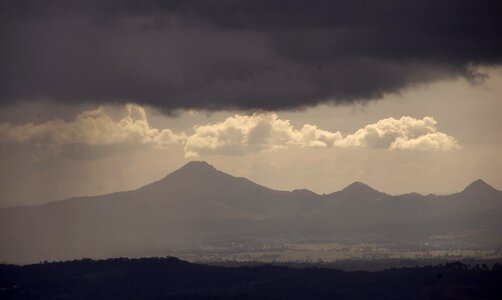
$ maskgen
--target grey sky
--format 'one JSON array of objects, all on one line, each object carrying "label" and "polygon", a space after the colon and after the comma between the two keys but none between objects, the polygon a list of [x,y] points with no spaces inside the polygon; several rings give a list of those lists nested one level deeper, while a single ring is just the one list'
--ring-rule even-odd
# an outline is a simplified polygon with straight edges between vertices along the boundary
[{"label": "grey sky", "polygon": [[148,104],[169,112],[179,109],[255,109],[278,110],[302,108],[324,103],[346,104],[371,101],[416,85],[461,77],[476,81],[483,76],[478,67],[497,66],[502,62],[502,6],[499,1],[441,0],[404,1],[394,0],[285,1],[251,0],[180,1],[126,0],[110,1],[84,0],[64,1],[17,0],[0,3],[0,103],[6,103],[43,98],[74,105],[83,103],[130,102]]}]

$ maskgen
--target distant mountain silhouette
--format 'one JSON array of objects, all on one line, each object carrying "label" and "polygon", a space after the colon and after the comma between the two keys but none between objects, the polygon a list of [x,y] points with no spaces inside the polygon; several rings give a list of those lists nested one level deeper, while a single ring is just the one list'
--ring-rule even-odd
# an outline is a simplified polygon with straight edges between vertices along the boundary
[{"label": "distant mountain silhouette", "polygon": [[135,190],[91,197],[78,197],[37,206],[12,207],[0,209],[0,260],[11,262],[32,262],[42,260],[65,259],[81,257],[99,257],[161,255],[169,249],[184,247],[203,247],[209,241],[228,242],[238,240],[250,240],[254,241],[275,240],[289,241],[305,239],[364,239],[377,237],[397,241],[413,239],[420,240],[432,234],[451,234],[468,231],[499,235],[502,227],[502,193],[480,180],[474,182],[462,192],[445,196],[410,194],[394,196],[380,192],[360,182],[356,182],[337,192],[325,195],[319,195],[308,190],[278,191],[257,184],[245,178],[231,176],[202,161],[193,161],[159,180]]},{"label": "distant mountain silhouette", "polygon": [[345,192],[349,193],[354,192],[380,193],[380,192],[361,182],[357,181],[345,187],[342,191]]},{"label": "distant mountain silhouette", "polygon": [[380,192],[365,184],[357,181],[345,187],[340,193],[346,195],[350,198],[356,197],[355,198],[377,199],[387,195],[387,194]]},{"label": "distant mountain silhouette", "polygon": [[487,184],[487,183],[480,179],[478,179],[473,182],[466,187],[462,192],[462,193],[467,194],[480,194],[478,195],[489,193],[496,193],[499,191]]},{"label": "distant mountain silhouette", "polygon": [[191,161],[179,169],[169,174],[157,183],[165,184],[171,181],[175,181],[180,183],[188,184],[186,183],[208,185],[226,180],[232,180],[236,177],[234,177],[218,170],[211,165],[204,161]]}]

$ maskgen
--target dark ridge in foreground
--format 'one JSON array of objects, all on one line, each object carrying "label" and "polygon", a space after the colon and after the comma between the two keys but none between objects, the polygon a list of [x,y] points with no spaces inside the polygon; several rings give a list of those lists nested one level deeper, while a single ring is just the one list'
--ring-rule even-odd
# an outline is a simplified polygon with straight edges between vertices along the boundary
[{"label": "dark ridge in foreground", "polygon": [[491,267],[483,266],[469,267],[459,262],[450,263],[442,265],[412,268],[393,269],[377,272],[347,272],[323,268],[293,268],[269,265],[249,267],[223,267],[189,263],[173,258],[158,258],[130,259],[121,258],[96,261],[88,259],[64,262],[46,263],[22,266],[10,265],[0,265],[0,299],[209,299],[502,299],[502,267],[499,263]]}]

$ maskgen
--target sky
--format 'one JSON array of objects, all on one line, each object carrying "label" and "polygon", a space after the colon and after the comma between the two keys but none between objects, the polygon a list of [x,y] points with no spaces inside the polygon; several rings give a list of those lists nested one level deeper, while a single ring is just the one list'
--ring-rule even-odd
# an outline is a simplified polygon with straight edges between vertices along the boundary
[{"label": "sky", "polygon": [[502,4],[497,1],[273,1],[75,1],[70,5],[64,1],[3,1],[0,5],[0,177],[0,206],[39,204],[75,196],[94,195],[136,188],[163,177],[191,160],[205,160],[221,170],[275,189],[288,190],[307,188],[321,194],[337,191],[356,180],[393,195],[411,192],[446,194],[460,191],[471,182],[479,178],[502,190],[502,103]]}]

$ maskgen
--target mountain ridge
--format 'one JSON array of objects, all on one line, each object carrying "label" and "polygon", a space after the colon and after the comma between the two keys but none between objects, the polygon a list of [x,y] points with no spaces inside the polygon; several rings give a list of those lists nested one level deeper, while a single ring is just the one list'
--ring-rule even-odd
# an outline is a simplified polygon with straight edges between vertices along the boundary
[{"label": "mountain ridge", "polygon": [[[254,184],[277,192],[308,193],[312,193],[320,196],[320,194],[305,188],[300,187],[289,191],[287,190],[277,190],[257,183],[245,177],[234,176],[218,169],[207,162],[202,160],[198,161],[194,160],[187,163],[178,169],[168,174],[158,181],[157,182],[169,179],[174,175],[192,172],[198,176],[211,174],[220,176],[225,175],[235,179],[244,179],[249,182]],[[382,195],[392,195],[385,192],[382,192],[361,181],[355,181],[340,190],[334,191],[325,195],[329,195],[344,192],[352,192],[357,191]],[[501,191],[488,184],[481,179],[477,179],[466,186],[460,193],[475,188],[483,187],[482,189],[490,190],[499,192]],[[420,195],[423,196],[423,194],[412,191],[401,194],[396,194],[393,196],[402,196],[412,194]],[[436,195],[433,193],[427,193],[427,195]]]},{"label": "mountain ridge", "polygon": [[[210,185],[215,183],[214,177],[219,178],[220,182],[219,186],[221,187],[221,182],[226,180],[246,185],[253,186],[279,193],[290,193],[298,195],[311,195],[327,197],[338,196],[342,194],[354,194],[365,195],[369,197],[378,196],[392,196],[396,197],[413,195],[426,197],[429,196],[436,196],[436,194],[430,193],[426,195],[415,192],[394,195],[379,191],[367,184],[360,181],[355,181],[340,190],[325,194],[320,194],[305,188],[299,188],[292,190],[277,190],[257,183],[245,177],[234,176],[222,171],[205,161],[201,160],[194,160],[188,162],[181,167],[169,173],[160,179],[131,190],[118,191],[106,194],[87,196],[88,195],[70,197],[39,204],[29,205],[20,205],[0,207],[0,209],[37,206],[42,206],[67,201],[72,201],[76,199],[85,199],[99,197],[109,196],[122,193],[133,192],[143,189],[150,189],[156,187],[161,187],[166,184],[175,184],[170,181],[182,179],[182,180],[193,179],[193,183],[201,184],[201,183]],[[444,195],[445,196],[457,194],[474,194],[480,192],[497,193],[501,192],[481,179],[477,179],[466,186],[462,191]],[[211,178],[208,180],[199,181],[204,178]]]},{"label": "mountain ridge", "polygon": [[[493,217],[502,214],[502,194],[478,181],[466,192],[443,196],[393,196],[380,192],[361,182],[353,183],[342,190],[328,195],[320,195],[308,190],[278,191],[262,186],[242,177],[235,177],[218,170],[205,162],[192,162],[159,180],[138,189],[97,196],[77,197],[36,206],[29,206],[0,209],[0,240],[9,242],[0,246],[0,261],[29,261],[81,257],[124,256],[162,252],[173,247],[206,247],[208,243],[223,243],[244,239],[263,243],[271,240],[292,241],[314,239],[324,240],[382,238],[399,241],[412,238],[424,240],[431,233],[442,234],[459,230],[477,232],[498,232],[502,226],[502,220]],[[436,226],[431,228],[430,221],[439,219]],[[475,193],[479,190],[489,190],[497,192]],[[398,225],[401,231],[395,230],[396,223],[410,225]]]}]

